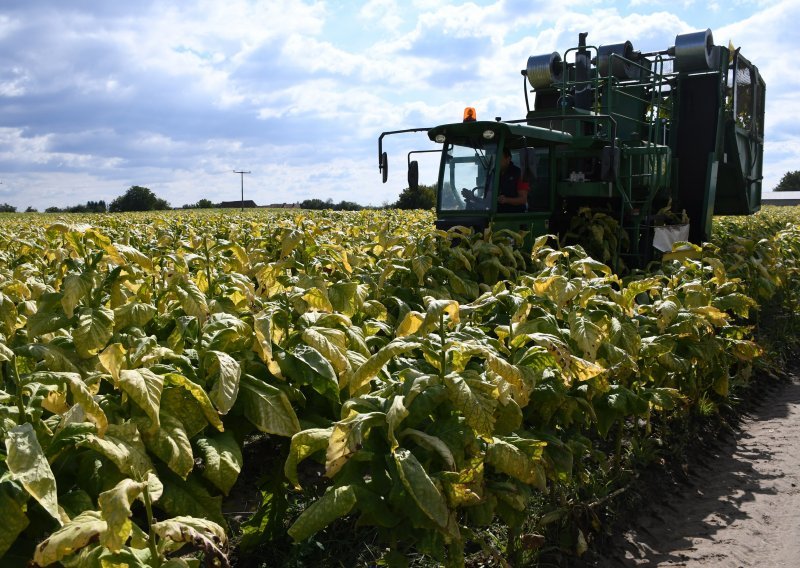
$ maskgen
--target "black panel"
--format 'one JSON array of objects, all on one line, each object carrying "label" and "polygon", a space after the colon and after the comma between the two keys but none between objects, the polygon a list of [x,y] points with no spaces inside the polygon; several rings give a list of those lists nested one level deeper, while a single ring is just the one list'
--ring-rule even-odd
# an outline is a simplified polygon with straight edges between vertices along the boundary
[{"label": "black panel", "polygon": [[680,78],[679,89],[679,102],[675,154],[679,165],[678,180],[680,208],[685,208],[691,221],[690,238],[692,242],[699,243],[707,238],[703,206],[707,188],[706,183],[709,154],[715,150],[720,99],[719,94],[719,76],[715,73],[706,75],[690,76]]}]

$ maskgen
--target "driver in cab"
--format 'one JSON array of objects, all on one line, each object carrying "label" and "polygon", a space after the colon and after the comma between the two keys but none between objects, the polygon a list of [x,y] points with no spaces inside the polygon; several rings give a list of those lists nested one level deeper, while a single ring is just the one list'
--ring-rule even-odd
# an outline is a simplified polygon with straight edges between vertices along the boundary
[{"label": "driver in cab", "polygon": [[521,170],[512,162],[510,149],[504,146],[500,167],[500,173],[498,203],[497,212],[525,212],[527,209],[527,199],[530,188],[528,182],[523,180]]}]

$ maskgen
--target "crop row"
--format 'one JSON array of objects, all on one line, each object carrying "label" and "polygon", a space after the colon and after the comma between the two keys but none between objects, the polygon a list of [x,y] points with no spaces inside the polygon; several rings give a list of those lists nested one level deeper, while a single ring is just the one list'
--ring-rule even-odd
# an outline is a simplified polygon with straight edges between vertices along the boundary
[{"label": "crop row", "polygon": [[[117,215],[82,217],[11,216],[0,218],[0,435],[0,504],[6,528],[0,535],[0,557],[6,562],[98,566],[116,562],[136,566],[196,566],[198,555],[224,566],[230,528],[221,507],[246,467],[243,449],[256,433],[274,441],[269,478],[245,543],[305,542],[345,516],[371,528],[386,548],[385,562],[401,566],[410,553],[422,553],[451,566],[463,565],[466,548],[476,543],[498,557],[517,559],[531,553],[533,536],[547,526],[564,522],[573,509],[565,495],[598,501],[614,489],[596,481],[621,476],[631,467],[631,456],[652,437],[652,423],[724,403],[730,389],[747,383],[762,352],[752,333],[763,304],[779,305],[789,327],[799,307],[800,232],[795,209],[716,223],[715,244],[678,246],[658,268],[621,278],[577,247],[562,247],[550,237],[537,238],[532,253],[522,253],[520,236],[513,233],[436,232],[428,212],[282,213]],[[569,546],[581,553],[589,535],[578,529]],[[505,526],[506,542],[499,545],[490,531]],[[532,517],[530,504],[536,500],[547,505]]]}]

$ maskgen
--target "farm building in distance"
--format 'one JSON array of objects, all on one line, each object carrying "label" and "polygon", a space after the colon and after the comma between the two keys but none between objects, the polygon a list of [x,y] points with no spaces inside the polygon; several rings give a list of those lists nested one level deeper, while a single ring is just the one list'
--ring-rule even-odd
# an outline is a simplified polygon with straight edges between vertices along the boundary
[{"label": "farm building in distance", "polygon": [[762,198],[762,205],[790,206],[800,205],[800,198],[784,198],[786,199],[778,198]]},{"label": "farm building in distance", "polygon": [[224,201],[219,203],[216,207],[219,208],[256,208],[259,206],[252,200],[238,200],[234,201]]}]

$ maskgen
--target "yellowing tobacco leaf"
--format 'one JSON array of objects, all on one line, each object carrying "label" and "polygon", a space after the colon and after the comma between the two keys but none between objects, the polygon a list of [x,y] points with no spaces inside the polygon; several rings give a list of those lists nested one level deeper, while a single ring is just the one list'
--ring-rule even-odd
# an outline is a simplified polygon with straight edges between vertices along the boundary
[{"label": "yellowing tobacco leaf", "polygon": [[21,483],[31,496],[39,502],[42,506],[57,522],[62,523],[62,516],[59,509],[57,493],[56,480],[37,438],[32,425],[28,422],[14,427],[8,431],[5,442],[7,453],[5,462],[13,478]]},{"label": "yellowing tobacco leaf", "polygon": [[226,352],[211,350],[206,353],[207,374],[212,385],[209,393],[209,397],[215,405],[221,415],[226,415],[233,406],[237,398],[240,386],[241,367],[237,361]]},{"label": "yellowing tobacco leaf", "polygon": [[145,368],[139,369],[128,369],[120,371],[117,386],[131,398],[145,413],[150,418],[152,430],[157,430],[160,424],[159,415],[160,399],[164,383],[163,376],[157,375],[150,370]]},{"label": "yellowing tobacco leaf", "polygon": [[333,427],[324,429],[318,428],[304,430],[293,435],[291,442],[288,456],[284,466],[284,472],[286,477],[296,488],[300,488],[299,481],[297,475],[297,465],[302,461],[313,454],[328,447],[329,441]]},{"label": "yellowing tobacco leaf", "polygon": [[331,479],[361,447],[371,428],[379,424],[386,424],[386,415],[381,412],[374,412],[362,414],[354,411],[346,419],[334,423],[328,443],[326,454],[325,475]]}]

